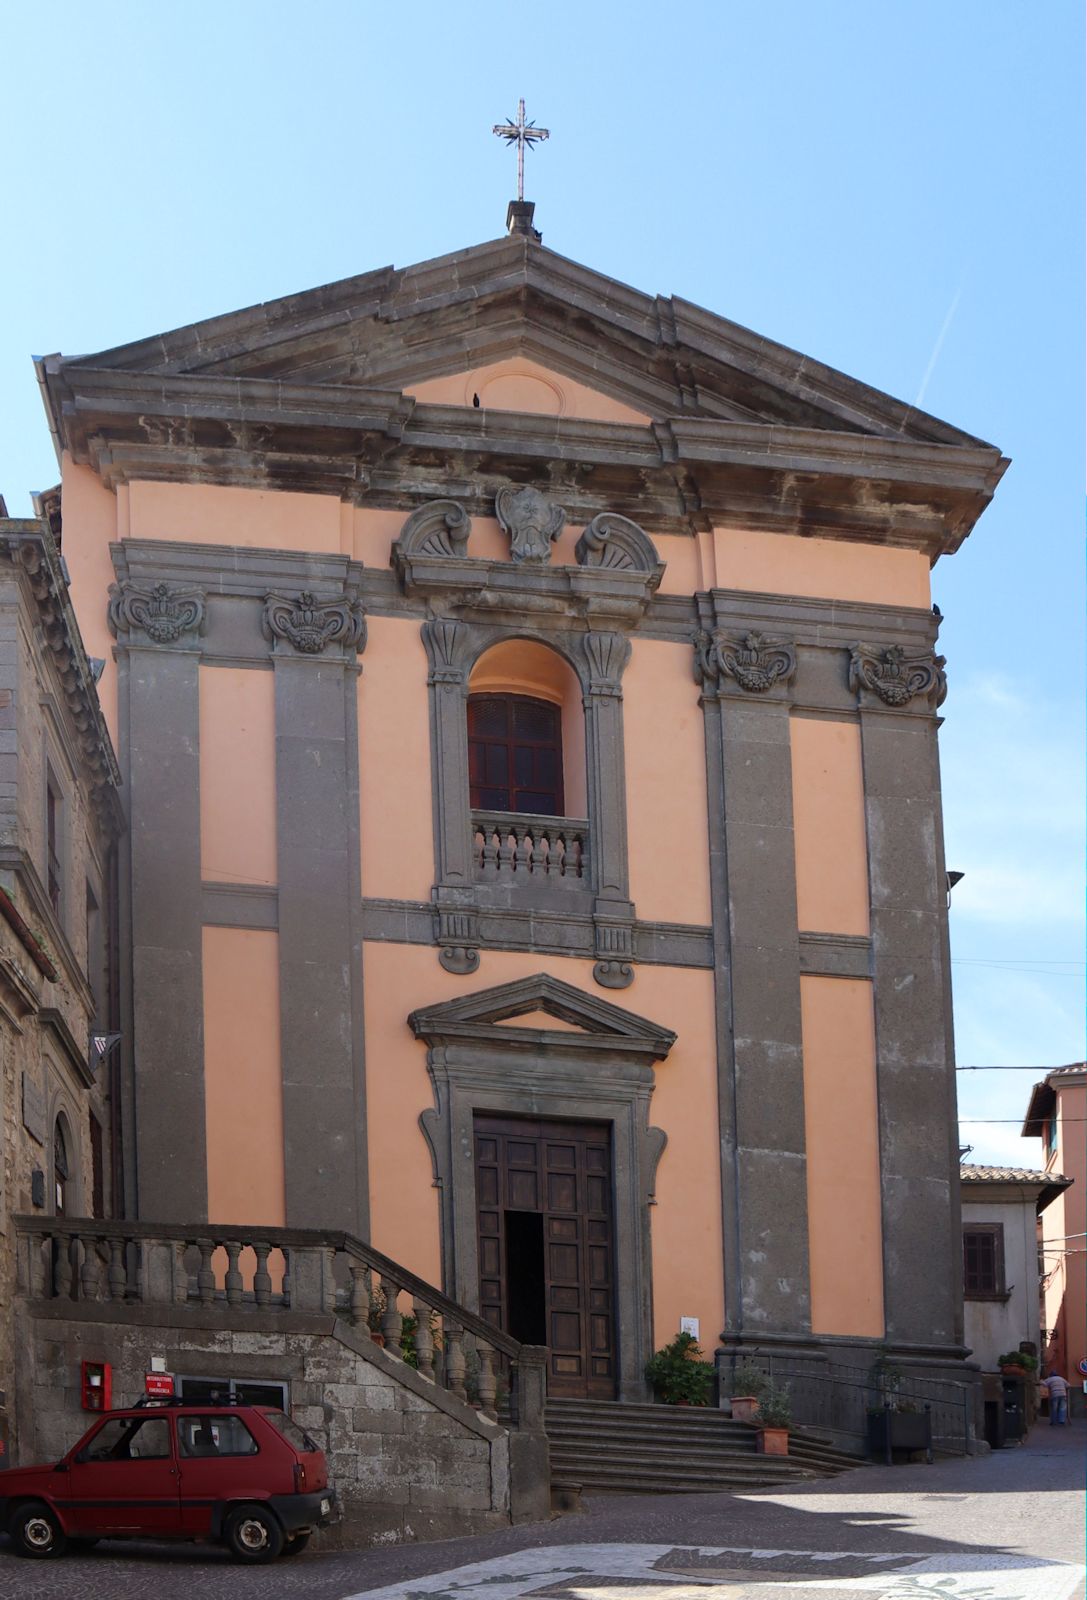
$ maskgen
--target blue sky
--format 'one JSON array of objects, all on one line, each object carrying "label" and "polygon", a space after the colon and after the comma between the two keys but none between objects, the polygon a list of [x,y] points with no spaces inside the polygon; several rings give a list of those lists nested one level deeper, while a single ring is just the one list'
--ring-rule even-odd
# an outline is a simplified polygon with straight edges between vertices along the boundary
[{"label": "blue sky", "polygon": [[[0,21],[3,248],[0,258],[0,487],[16,515],[57,475],[29,356],[95,350],[386,264],[404,265],[501,234],[514,160],[489,129],[514,112],[519,94],[553,137],[528,159],[528,192],[548,246],[649,292],[676,293],[845,370],[997,444],[1014,460],[995,501],[962,551],[934,573],[951,684],[942,743],[949,864],[967,873],[953,899],[952,930],[959,1062],[1054,1065],[1083,1057],[1083,812],[1082,307],[1081,20],[1074,0],[868,0],[510,5],[396,7],[318,0],[306,8],[266,0],[164,7],[118,0],[105,10],[56,0],[4,9]],[[962,1110],[975,1159],[1037,1163],[1039,1147],[1017,1136],[1032,1073],[961,1073]]]}]

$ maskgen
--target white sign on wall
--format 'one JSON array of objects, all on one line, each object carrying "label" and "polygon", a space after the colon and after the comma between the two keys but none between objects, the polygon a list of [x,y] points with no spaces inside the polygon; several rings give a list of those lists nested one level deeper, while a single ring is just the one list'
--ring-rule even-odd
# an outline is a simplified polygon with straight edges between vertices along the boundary
[{"label": "white sign on wall", "polygon": [[700,1337],[700,1323],[698,1317],[681,1317],[680,1322],[680,1332],[691,1334],[697,1341]]}]

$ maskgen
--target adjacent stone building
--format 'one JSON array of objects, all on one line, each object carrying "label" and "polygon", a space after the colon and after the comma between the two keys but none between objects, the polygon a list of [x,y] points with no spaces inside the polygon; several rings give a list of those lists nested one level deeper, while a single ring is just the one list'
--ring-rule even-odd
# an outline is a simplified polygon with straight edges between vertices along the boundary
[{"label": "adjacent stone building", "polygon": [[363,1238],[520,1342],[547,1347],[550,1397],[642,1400],[646,1357],[692,1318],[703,1343],[868,1365],[878,1344],[931,1373],[958,1371],[963,1358],[959,1184],[937,731],[945,680],[929,571],[967,537],[1007,465],[993,446],[685,301],[642,294],[549,251],[532,232],[523,207],[509,237],[402,270],[390,268],[87,357],[46,359],[39,370],[62,461],[65,551],[84,637],[107,664],[99,690],[120,755],[131,825],[122,869],[123,1179],[125,1214],[158,1224],[340,1229]]},{"label": "adjacent stone building", "polygon": [[114,939],[117,854],[123,819],[117,795],[118,771],[95,688],[95,672],[84,653],[67,589],[67,574],[47,519],[9,519],[0,500],[0,1102],[4,1137],[0,1173],[0,1383],[10,1404],[14,1386],[13,1311],[16,1215],[108,1216],[114,1205],[112,1175],[117,1143],[108,1042],[96,1050],[91,1037],[114,1029],[118,990]]}]

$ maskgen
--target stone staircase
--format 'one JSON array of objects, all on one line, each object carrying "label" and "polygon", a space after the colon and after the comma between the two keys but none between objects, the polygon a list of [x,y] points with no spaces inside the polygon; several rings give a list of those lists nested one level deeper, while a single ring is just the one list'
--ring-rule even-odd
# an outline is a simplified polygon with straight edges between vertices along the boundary
[{"label": "stone staircase", "polygon": [[684,1493],[749,1490],[830,1476],[863,1464],[859,1459],[834,1449],[815,1434],[790,1430],[788,1457],[765,1456],[757,1453],[755,1428],[714,1409],[597,1401],[548,1399],[544,1423],[550,1442],[552,1488],[579,1486],[587,1492]]}]

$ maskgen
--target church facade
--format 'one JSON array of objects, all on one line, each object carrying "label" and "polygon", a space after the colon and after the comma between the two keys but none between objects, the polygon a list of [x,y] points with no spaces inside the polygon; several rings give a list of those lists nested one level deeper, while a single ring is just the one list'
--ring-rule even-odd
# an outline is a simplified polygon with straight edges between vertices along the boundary
[{"label": "church facade", "polygon": [[87,651],[108,661],[98,691],[118,752],[129,823],[122,869],[121,1160],[125,1214],[148,1221],[339,1229],[358,1235],[522,1342],[547,1346],[550,1394],[640,1400],[646,1357],[693,1318],[704,1346],[858,1354],[887,1345],[908,1361],[954,1366],[963,1354],[958,1158],[937,730],[945,680],[928,580],[987,505],[1006,463],[992,446],[686,302],[640,294],[545,249],[517,209],[510,237],[404,270],[387,269],[86,358],[47,358],[40,373],[63,465],[63,547]]}]

